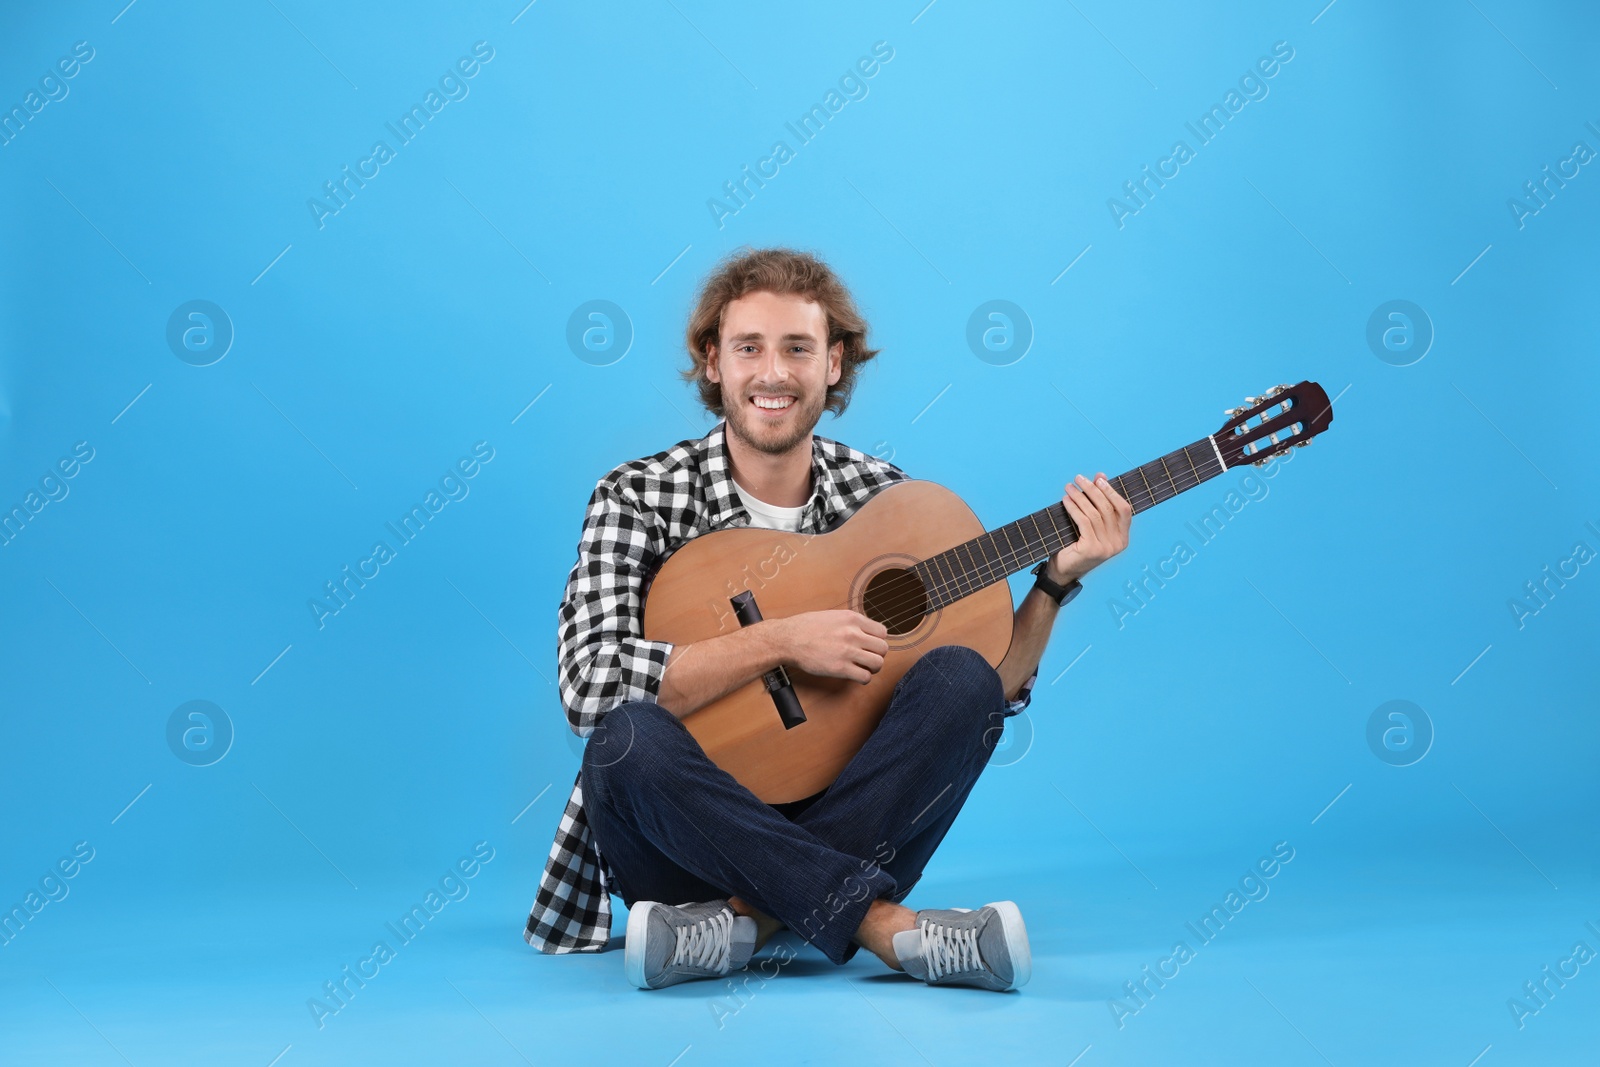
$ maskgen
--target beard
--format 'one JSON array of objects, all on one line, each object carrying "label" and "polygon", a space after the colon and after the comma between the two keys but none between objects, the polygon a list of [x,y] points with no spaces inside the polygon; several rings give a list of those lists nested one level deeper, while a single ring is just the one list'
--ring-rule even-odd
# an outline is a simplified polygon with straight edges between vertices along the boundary
[{"label": "beard", "polygon": [[733,404],[723,403],[728,430],[753,450],[775,455],[788,453],[809,436],[821,417],[827,400],[825,388],[812,394],[799,394],[786,415],[776,423],[764,423],[765,417],[756,413],[748,395],[738,397]]}]

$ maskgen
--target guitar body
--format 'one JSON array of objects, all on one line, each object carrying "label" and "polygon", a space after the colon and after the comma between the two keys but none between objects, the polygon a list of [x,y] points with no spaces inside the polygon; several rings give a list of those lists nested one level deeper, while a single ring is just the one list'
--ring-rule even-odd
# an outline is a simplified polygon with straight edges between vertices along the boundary
[{"label": "guitar body", "polygon": [[[646,592],[643,636],[684,646],[739,629],[730,598],[748,588],[765,620],[846,607],[876,618],[907,600],[895,586],[897,572],[984,533],[982,523],[957,495],[932,481],[906,480],[882,488],[842,524],[822,535],[744,528],[712,532],[690,540],[666,557]],[[789,666],[788,673],[807,720],[786,730],[765,687],[759,678],[685,717],[683,723],[713,761],[768,804],[810,797],[831,784],[876,728],[902,675],[928,650],[948,643],[972,647],[996,668],[1011,646],[1013,605],[1008,585],[1002,580],[929,612],[899,612],[894,618],[883,668],[866,684],[812,675]]]}]

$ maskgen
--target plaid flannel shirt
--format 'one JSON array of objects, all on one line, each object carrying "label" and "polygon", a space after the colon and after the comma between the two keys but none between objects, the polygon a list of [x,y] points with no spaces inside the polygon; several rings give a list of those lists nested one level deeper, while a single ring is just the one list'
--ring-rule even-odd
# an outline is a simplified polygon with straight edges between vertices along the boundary
[{"label": "plaid flannel shirt", "polygon": [[[682,441],[660,453],[619,465],[598,482],[588,505],[577,554],[559,610],[558,665],[560,696],[572,730],[587,739],[607,712],[623,703],[655,698],[673,644],[642,637],[643,590],[656,562],[685,541],[715,529],[751,526],[751,517],[739,500],[729,471],[724,424],[719,422],[703,439]],[[565,806],[524,931],[524,941],[546,953],[601,951],[610,939],[611,910],[606,871],[585,819],[580,775]],[[812,495],[802,514],[800,532],[821,533],[846,519],[883,487],[909,477],[893,464],[813,434]],[[1037,670],[1006,709],[1013,715],[1028,706]]]}]

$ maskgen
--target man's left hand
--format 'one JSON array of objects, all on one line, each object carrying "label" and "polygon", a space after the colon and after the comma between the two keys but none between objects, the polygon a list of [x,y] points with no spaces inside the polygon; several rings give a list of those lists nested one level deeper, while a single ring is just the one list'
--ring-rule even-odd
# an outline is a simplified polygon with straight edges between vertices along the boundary
[{"label": "man's left hand", "polygon": [[1102,471],[1093,481],[1080,474],[1064,489],[1063,505],[1080,534],[1075,542],[1059,551],[1050,559],[1046,572],[1052,581],[1064,585],[1081,578],[1097,566],[1127,548],[1133,507],[1110,484]]}]

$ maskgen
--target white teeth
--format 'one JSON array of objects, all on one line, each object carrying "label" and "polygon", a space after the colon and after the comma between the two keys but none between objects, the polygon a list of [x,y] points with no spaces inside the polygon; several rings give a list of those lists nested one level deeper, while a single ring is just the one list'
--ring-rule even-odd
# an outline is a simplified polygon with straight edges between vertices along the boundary
[{"label": "white teeth", "polygon": [[786,408],[793,403],[793,397],[785,397],[780,399],[760,397],[752,397],[754,403],[759,407],[770,410],[781,410]]}]

